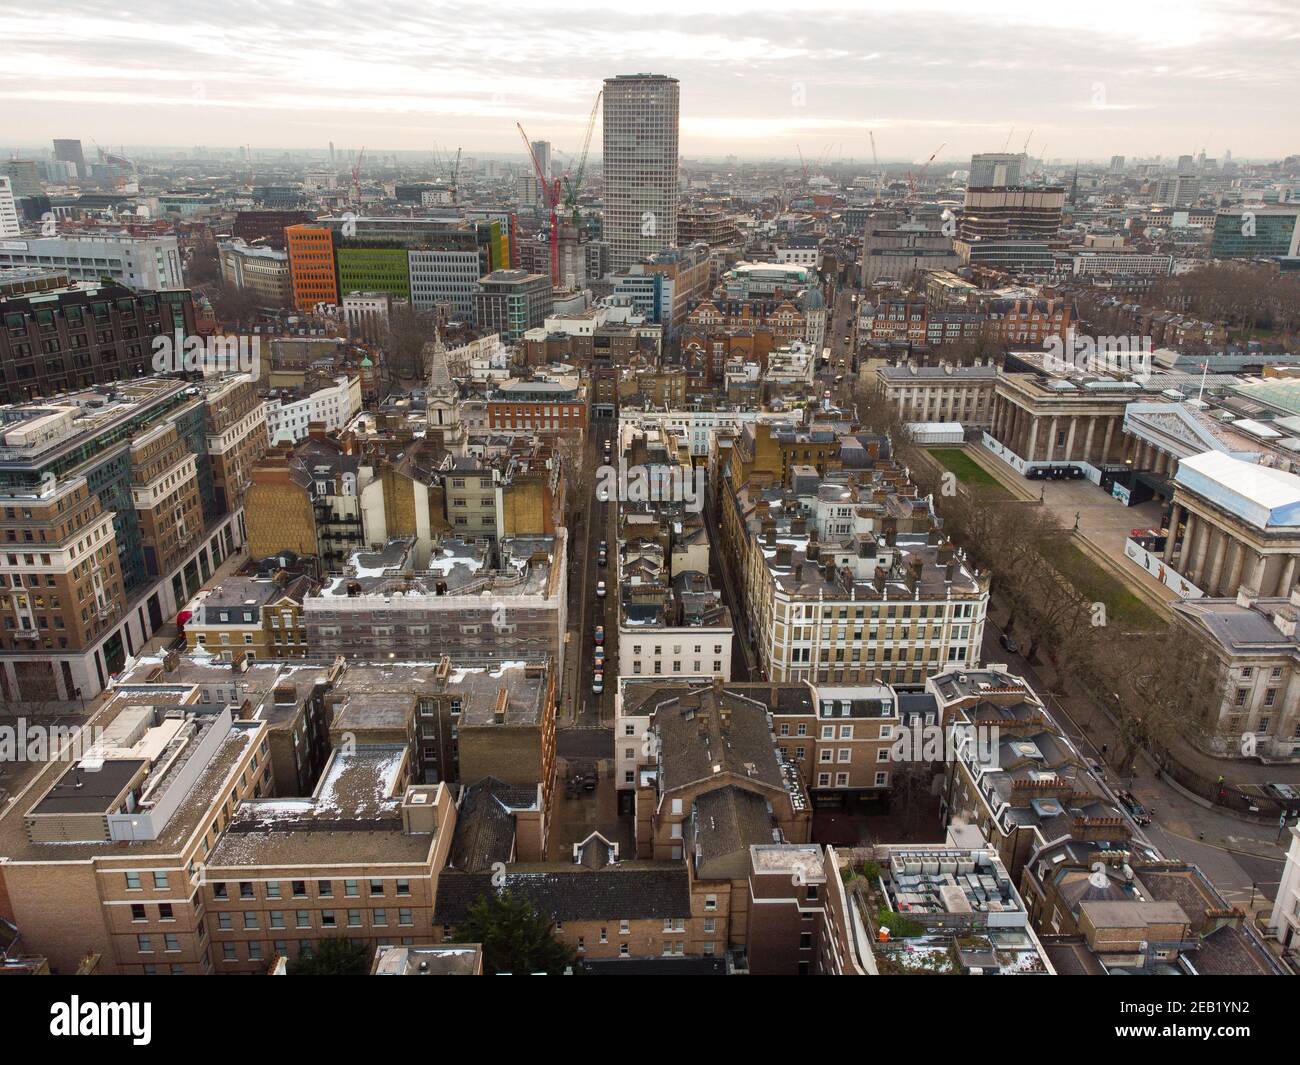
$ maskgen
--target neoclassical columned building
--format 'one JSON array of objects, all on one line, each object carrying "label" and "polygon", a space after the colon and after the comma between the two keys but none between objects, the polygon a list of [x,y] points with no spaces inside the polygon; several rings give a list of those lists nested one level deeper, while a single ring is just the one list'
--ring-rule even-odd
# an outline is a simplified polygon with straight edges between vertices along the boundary
[{"label": "neoclassical columned building", "polygon": [[1125,461],[1127,442],[1122,431],[1126,406],[1142,393],[1137,383],[1101,378],[1073,378],[1031,373],[1002,373],[998,378],[994,394],[991,437],[1025,462],[1085,462],[1097,466]]},{"label": "neoclassical columned building", "polygon": [[[1208,597],[1233,597],[1243,585],[1257,597],[1288,597],[1300,573],[1300,476],[1238,459],[1221,452],[1213,451],[1183,459],[1178,464],[1164,560]],[[1181,524],[1183,530],[1180,543],[1177,533]]]},{"label": "neoclassical columned building", "polygon": [[1172,479],[1181,460],[1212,451],[1220,452],[1248,463],[1258,463],[1265,454],[1265,444],[1191,404],[1158,400],[1133,402],[1127,406],[1123,427],[1127,442],[1125,460],[1132,462],[1134,469],[1152,471]]}]

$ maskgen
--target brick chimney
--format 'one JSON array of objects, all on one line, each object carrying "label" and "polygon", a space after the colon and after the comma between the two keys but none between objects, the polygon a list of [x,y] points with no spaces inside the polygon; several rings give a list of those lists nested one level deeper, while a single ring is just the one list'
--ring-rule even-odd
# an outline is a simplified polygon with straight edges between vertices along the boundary
[{"label": "brick chimney", "polygon": [[1123,819],[1119,817],[1078,817],[1071,822],[1071,836],[1077,840],[1104,840],[1121,836],[1127,838],[1130,834]]}]

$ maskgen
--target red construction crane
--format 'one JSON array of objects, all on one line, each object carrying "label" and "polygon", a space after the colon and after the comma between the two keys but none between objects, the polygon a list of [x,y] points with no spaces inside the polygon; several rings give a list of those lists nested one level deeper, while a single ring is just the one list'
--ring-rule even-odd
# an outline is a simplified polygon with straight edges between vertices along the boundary
[{"label": "red construction crane", "polygon": [[559,228],[557,210],[563,194],[563,182],[559,179],[549,180],[544,173],[530,141],[521,123],[515,123],[525,144],[528,156],[532,162],[542,195],[550,214],[550,252],[552,285],[558,284],[560,276],[559,263]]},{"label": "red construction crane", "polygon": [[[932,153],[920,169],[920,177],[924,177],[930,165],[934,160],[940,151],[946,146],[946,141]],[[916,188],[916,183],[915,176],[909,172],[908,177],[909,189],[911,194],[915,196]]]}]

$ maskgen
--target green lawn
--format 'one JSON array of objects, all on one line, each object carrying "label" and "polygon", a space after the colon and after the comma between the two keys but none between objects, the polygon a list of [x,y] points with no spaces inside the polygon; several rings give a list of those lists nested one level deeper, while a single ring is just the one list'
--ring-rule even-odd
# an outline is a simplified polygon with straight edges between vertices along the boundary
[{"label": "green lawn", "polygon": [[1009,494],[999,481],[982,466],[969,457],[963,449],[955,448],[928,448],[927,452],[954,474],[963,484],[980,489],[992,489],[1004,494]]},{"label": "green lawn", "polygon": [[1046,544],[1042,552],[1047,559],[1073,586],[1085,601],[1105,603],[1107,622],[1131,630],[1159,631],[1165,629],[1165,622],[1141,600],[1066,538]]}]

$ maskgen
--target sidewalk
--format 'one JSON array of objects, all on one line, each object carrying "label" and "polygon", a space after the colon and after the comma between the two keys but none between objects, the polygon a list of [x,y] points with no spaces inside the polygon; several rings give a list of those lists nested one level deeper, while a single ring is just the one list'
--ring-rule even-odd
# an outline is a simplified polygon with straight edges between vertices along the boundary
[{"label": "sidewalk", "polygon": [[[1137,772],[1120,780],[1112,764],[1122,752],[1123,745],[1113,718],[1069,678],[1060,679],[1056,685],[1048,685],[1036,667],[1020,655],[1010,655],[994,643],[996,654],[985,654],[985,660],[1007,661],[1011,668],[1025,676],[1082,748],[1106,766],[1120,786],[1127,786],[1146,804],[1181,810],[1181,832],[1189,838],[1199,838],[1201,832],[1214,831],[1223,841],[1233,835],[1237,844],[1243,838],[1271,844],[1257,855],[1272,859],[1277,852],[1270,846],[1276,836],[1276,825],[1239,816],[1230,808],[1207,801],[1205,806],[1180,793],[1161,773],[1148,751],[1142,750],[1137,753]],[[1300,767],[1266,766],[1242,760],[1217,760],[1196,751],[1184,741],[1170,758],[1176,762],[1184,753],[1198,765],[1213,765],[1212,780],[1222,773],[1228,786],[1267,781],[1290,781],[1300,776]],[[991,608],[986,638],[997,641],[991,630],[1002,631]]]}]

